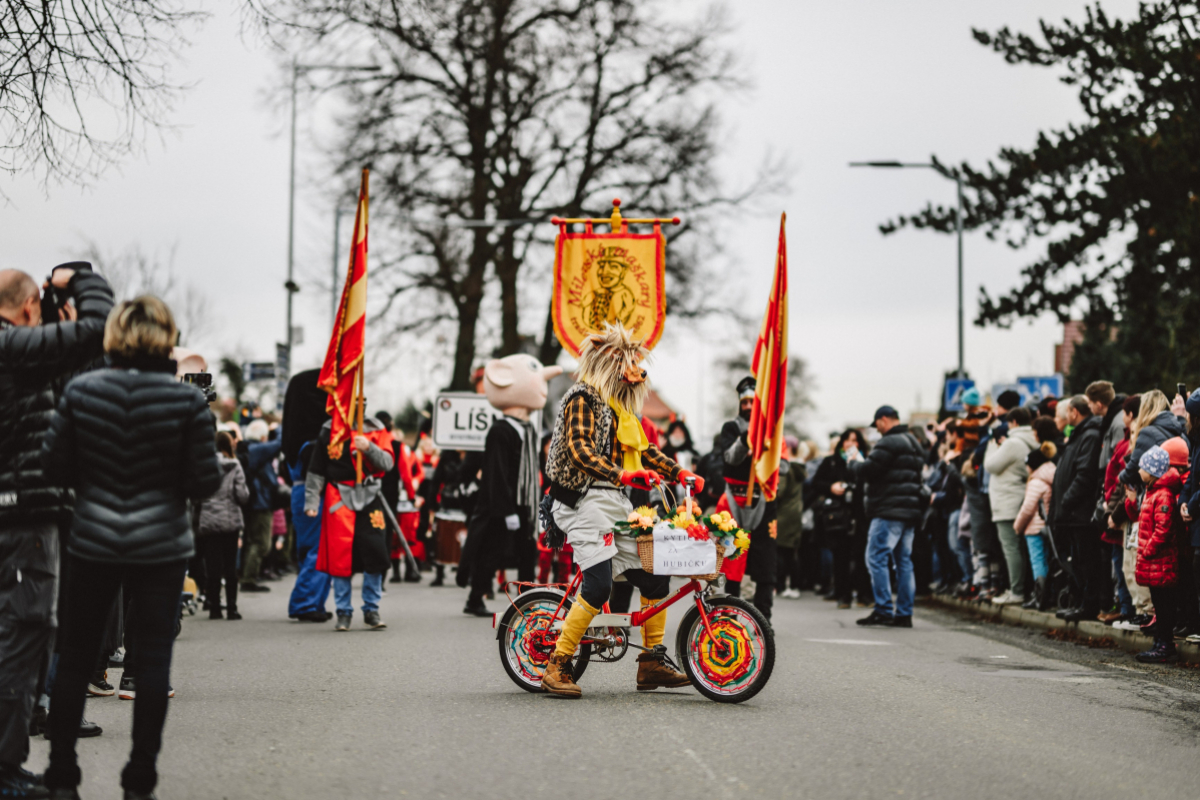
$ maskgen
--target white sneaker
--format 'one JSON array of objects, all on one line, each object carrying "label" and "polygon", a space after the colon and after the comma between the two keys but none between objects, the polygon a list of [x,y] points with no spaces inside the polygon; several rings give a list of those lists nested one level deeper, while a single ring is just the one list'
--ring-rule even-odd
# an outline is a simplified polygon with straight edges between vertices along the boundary
[{"label": "white sneaker", "polygon": [[1005,592],[1001,595],[991,600],[992,604],[997,605],[1010,605],[1023,603],[1024,601],[1022,597],[1014,594],[1011,590]]},{"label": "white sneaker", "polygon": [[788,589],[781,592],[781,597],[787,599],[799,599],[801,595],[800,591],[795,589]]},{"label": "white sneaker", "polygon": [[1185,640],[1186,642],[1194,644],[1200,644],[1200,634],[1192,634],[1187,636]]},{"label": "white sneaker", "polygon": [[1140,626],[1129,620],[1122,620],[1113,623],[1112,628],[1114,629],[1135,632],[1140,632]]}]

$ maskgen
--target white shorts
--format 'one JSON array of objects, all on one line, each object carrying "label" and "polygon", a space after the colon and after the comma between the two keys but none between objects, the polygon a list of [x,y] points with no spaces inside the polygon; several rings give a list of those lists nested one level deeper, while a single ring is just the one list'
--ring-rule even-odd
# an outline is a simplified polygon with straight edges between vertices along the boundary
[{"label": "white shorts", "polygon": [[556,525],[564,531],[567,541],[573,547],[575,563],[583,570],[611,558],[613,576],[618,579],[626,569],[641,569],[636,542],[632,536],[612,533],[614,524],[626,520],[634,508],[622,490],[592,487],[580,500],[574,509],[557,500],[553,503],[552,512]]}]

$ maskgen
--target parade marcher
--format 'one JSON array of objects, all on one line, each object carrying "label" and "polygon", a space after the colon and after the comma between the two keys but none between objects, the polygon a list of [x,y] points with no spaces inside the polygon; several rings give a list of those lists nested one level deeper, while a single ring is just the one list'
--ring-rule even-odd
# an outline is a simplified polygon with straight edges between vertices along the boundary
[{"label": "parade marcher", "polygon": [[[381,480],[381,490],[385,500],[396,515],[402,532],[388,530],[389,553],[392,569],[391,583],[420,581],[419,566],[408,559],[400,539],[402,534],[417,560],[424,558],[424,545],[418,542],[417,534],[422,501],[417,496],[417,486],[424,476],[424,471],[419,461],[402,438],[402,432],[395,432],[391,415],[383,410],[374,415],[392,436],[393,466]],[[405,574],[401,576],[400,565],[405,561]]]},{"label": "parade marcher", "polygon": [[[701,490],[704,481],[681,467],[648,442],[638,418],[649,389],[641,363],[647,352],[620,323],[605,325],[605,333],[588,336],[581,349],[576,383],[563,395],[545,469],[550,480],[551,513],[555,526],[564,532],[583,576],[581,589],[569,611],[541,684],[550,694],[578,699],[582,694],[571,673],[571,660],[586,628],[610,596],[614,578],[632,583],[640,591],[643,609],[669,594],[669,577],[643,571],[634,538],[613,534],[613,523],[627,519],[633,508],[622,487],[647,489],[664,479],[673,483],[690,477]],[[689,685],[688,677],[664,663],[665,612],[646,620],[642,629],[644,652],[638,655],[637,690]],[[535,360],[529,368],[541,367]]]},{"label": "parade marcher", "polygon": [[459,565],[467,528],[467,520],[474,507],[479,487],[477,478],[471,471],[472,464],[468,461],[464,452],[451,450],[442,453],[433,474],[434,498],[435,553],[434,558],[436,574],[430,586],[443,586],[445,579],[445,567]]},{"label": "parade marcher", "polygon": [[[747,498],[752,462],[747,436],[756,386],[756,379],[748,376],[739,381],[736,388],[739,401],[739,413],[737,417],[725,423],[720,433],[719,448],[723,455],[724,469],[723,474],[726,485],[725,504],[718,503],[719,510],[726,505],[741,528],[750,531],[751,547],[746,556],[745,572],[755,581],[754,604],[770,621],[777,569],[776,546],[777,526],[775,501],[767,501],[760,485],[755,482],[752,499]],[[741,594],[734,582],[726,586],[734,596]]]},{"label": "parade marcher", "polygon": [[[44,298],[33,278],[17,270],[0,270],[0,427],[0,576],[22,575],[22,583],[7,577],[0,581],[0,794],[14,797],[33,796],[43,790],[22,766],[28,756],[30,723],[40,674],[48,664],[56,625],[54,609],[59,587],[60,527],[69,521],[71,505],[68,489],[43,475],[40,450],[54,410],[56,383],[101,356],[103,329],[114,298],[106,281],[91,271],[90,264],[79,262],[55,267]],[[43,317],[43,299],[54,301],[70,299],[74,305],[54,303],[54,317]]]},{"label": "parade marcher", "polygon": [[[370,630],[387,628],[379,613],[383,578],[390,565],[385,534],[388,522],[384,511],[380,480],[394,465],[391,436],[375,417],[364,418],[363,433],[353,432],[348,446],[341,440],[330,453],[332,422],[326,422],[322,427],[309,465],[305,483],[305,515],[316,518],[320,513],[321,527],[316,569],[332,577],[337,613],[336,631],[349,631],[353,614],[351,576],[356,573],[362,573],[362,607],[364,622]],[[355,457],[361,452],[363,480],[359,483]]]},{"label": "parade marcher", "polygon": [[519,581],[533,581],[537,557],[535,527],[541,492],[539,477],[539,434],[529,420],[531,411],[544,407],[548,391],[547,380],[563,372],[561,367],[543,365],[530,355],[515,355],[487,362],[484,375],[484,387],[489,403],[505,415],[492,423],[486,438],[475,518],[469,536],[478,540],[471,543],[471,588],[463,613],[479,616],[491,616],[482,599],[491,589],[492,574],[497,570],[516,565]]},{"label": "parade marcher", "polygon": [[195,553],[188,502],[199,503],[217,491],[222,480],[214,444],[215,423],[203,393],[175,379],[176,365],[169,357],[178,332],[170,311],[159,298],[144,296],[119,304],[107,318],[103,343],[112,367],[83,375],[67,385],[43,445],[43,463],[48,476],[75,489],[76,504],[67,551],[71,584],[63,617],[68,634],[59,659],[49,720],[51,751],[45,778],[47,788],[69,797],[82,780],[75,749],[89,677],[100,653],[106,622],[120,590],[127,596],[137,612],[127,619],[127,637],[137,644],[137,661],[132,750],[121,780],[127,798],[150,798],[157,781],[156,761],[160,749],[169,693],[169,671],[187,562]]},{"label": "parade marcher", "polygon": [[[241,616],[237,609],[237,566],[238,538],[244,527],[242,508],[249,498],[249,491],[241,465],[234,455],[234,443],[228,433],[222,431],[216,433],[216,444],[222,477],[220,487],[214,495],[200,505],[199,522],[196,532],[196,546],[205,559],[207,583],[206,590],[210,619],[241,620]],[[226,603],[224,616],[220,602],[222,579],[225,587]]]},{"label": "parade marcher", "polygon": [[282,453],[292,480],[291,510],[296,539],[298,572],[289,600],[288,617],[304,622],[324,623],[334,615],[325,609],[332,583],[331,576],[316,569],[321,535],[320,517],[305,514],[305,487],[309,463],[318,447],[317,440],[322,427],[329,418],[326,408],[328,394],[316,385],[320,370],[314,369],[298,373],[290,379],[285,396],[282,435]]},{"label": "parade marcher", "polygon": [[[414,474],[416,504],[419,510],[417,526],[413,535],[423,554],[420,559],[426,569],[433,563],[436,549],[436,530],[433,518],[437,492],[433,477],[440,459],[440,452],[432,440],[432,420],[424,419],[420,426],[414,456],[420,471]],[[417,570],[416,577],[420,580],[420,574]],[[443,570],[437,573],[445,575]]]}]

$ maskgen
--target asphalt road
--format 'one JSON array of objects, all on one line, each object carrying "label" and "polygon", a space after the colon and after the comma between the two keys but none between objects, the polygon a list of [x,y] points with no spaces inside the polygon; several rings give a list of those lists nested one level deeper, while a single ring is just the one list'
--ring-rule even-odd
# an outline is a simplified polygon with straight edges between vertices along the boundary
[{"label": "asphalt road", "polygon": [[[1096,653],[919,609],[913,630],[859,629],[853,622],[864,610],[841,611],[813,597],[776,603],[778,656],[772,681],[758,697],[738,707],[712,703],[691,689],[635,693],[633,655],[616,664],[592,664],[581,682],[585,697],[575,702],[522,692],[504,675],[489,620],[462,616],[462,590],[391,584],[381,607],[389,629],[335,634],[332,625],[299,624],[286,619],[287,582],[268,594],[245,596],[241,623],[188,617],[176,647],[172,679],[178,695],[171,703],[160,769],[161,800],[229,798],[584,798],[877,798],[887,796],[943,798],[1111,798],[1200,796],[1200,699],[1191,680],[1164,681],[1132,667],[1124,654]],[[119,773],[128,749],[132,704],[112,697],[88,701],[87,716],[104,726],[104,736],[80,742],[84,800],[119,798]],[[38,738],[29,767],[43,768],[49,744]],[[671,613],[667,642],[673,643],[675,612]]]}]

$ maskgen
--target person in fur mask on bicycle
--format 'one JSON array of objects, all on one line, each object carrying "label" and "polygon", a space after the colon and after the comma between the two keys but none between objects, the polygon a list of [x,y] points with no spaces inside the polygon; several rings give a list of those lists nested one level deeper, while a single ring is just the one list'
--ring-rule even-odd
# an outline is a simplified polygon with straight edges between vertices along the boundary
[{"label": "person in fur mask on bicycle", "polygon": [[[649,352],[618,322],[587,338],[581,350],[576,383],[563,395],[547,461],[553,520],[574,550],[575,561],[583,573],[581,590],[565,619],[555,650],[541,681],[548,693],[577,699],[582,693],[573,679],[570,662],[586,629],[610,596],[614,578],[628,581],[640,590],[642,608],[667,597],[670,577],[654,575],[642,569],[634,538],[613,534],[614,523],[627,519],[633,508],[625,490],[629,488],[648,489],[664,480],[673,483],[692,478],[698,491],[703,489],[703,480],[680,466],[649,443],[638,418],[650,389],[641,363]],[[667,614],[659,613],[643,624],[644,652],[638,656],[637,690],[641,691],[689,685],[688,677],[665,663],[664,637]]]}]

